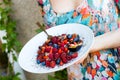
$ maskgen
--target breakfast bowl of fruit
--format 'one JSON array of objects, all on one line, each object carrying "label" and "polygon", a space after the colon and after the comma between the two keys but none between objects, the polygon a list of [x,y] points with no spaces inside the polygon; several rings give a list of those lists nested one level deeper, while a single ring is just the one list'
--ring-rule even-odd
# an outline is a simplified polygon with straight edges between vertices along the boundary
[{"label": "breakfast bowl of fruit", "polygon": [[[24,69],[26,71],[33,73],[39,73],[43,74],[44,73],[48,73],[58,71],[68,67],[72,65],[78,61],[88,53],[94,41],[94,35],[91,29],[87,26],[79,24],[73,23],[71,24],[64,24],[60,25],[47,29],[46,30],[41,32],[36,35],[26,43],[19,54],[18,60],[20,67]],[[49,38],[48,39],[48,34],[52,36]]]}]

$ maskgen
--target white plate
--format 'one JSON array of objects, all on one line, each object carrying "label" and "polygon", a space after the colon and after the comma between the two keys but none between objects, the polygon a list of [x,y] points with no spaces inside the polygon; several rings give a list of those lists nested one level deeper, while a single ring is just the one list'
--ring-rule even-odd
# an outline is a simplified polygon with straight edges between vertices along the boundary
[{"label": "white plate", "polygon": [[76,33],[80,35],[80,36],[83,40],[83,45],[79,51],[77,52],[79,52],[78,57],[70,61],[66,64],[65,64],[62,66],[57,66],[53,68],[49,68],[41,66],[39,66],[41,65],[36,63],[36,59],[38,48],[41,45],[47,40],[47,35],[43,32],[42,32],[38,34],[26,43],[26,44],[22,49],[19,55],[18,61],[21,67],[26,71],[33,73],[48,73],[57,71],[65,68],[69,66],[74,64],[75,62],[79,60],[88,52],[94,41],[94,36],[92,31],[89,27],[79,24],[64,24],[62,25],[61,25],[54,27],[51,28],[46,30],[49,34],[54,36],[57,35],[64,34],[62,33],[69,34]]}]

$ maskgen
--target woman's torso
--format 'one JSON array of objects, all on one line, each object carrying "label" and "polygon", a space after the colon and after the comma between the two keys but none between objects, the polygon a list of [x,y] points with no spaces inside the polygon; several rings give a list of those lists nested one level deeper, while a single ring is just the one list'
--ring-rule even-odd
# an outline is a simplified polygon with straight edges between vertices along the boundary
[{"label": "woman's torso", "polygon": [[[45,23],[47,26],[47,28],[62,24],[73,23],[78,23],[83,24],[88,26],[92,29],[96,36],[104,33],[109,31],[117,29],[117,25],[116,20],[117,22],[117,16],[116,9],[113,2],[111,1],[113,0],[98,0],[96,3],[95,0],[82,0],[82,2],[78,7],[77,5],[76,9],[73,9],[67,12],[61,13],[57,13],[54,11],[52,6],[49,0],[41,0],[44,2],[42,3],[43,9],[43,16]],[[64,9],[64,6],[60,6],[63,7]]]}]

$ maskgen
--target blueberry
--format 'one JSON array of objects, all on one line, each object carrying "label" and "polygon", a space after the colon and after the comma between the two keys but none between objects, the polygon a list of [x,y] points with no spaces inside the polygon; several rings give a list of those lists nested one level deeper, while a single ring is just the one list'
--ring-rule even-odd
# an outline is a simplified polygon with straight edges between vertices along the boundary
[{"label": "blueberry", "polygon": [[40,64],[40,60],[37,60],[37,64]]},{"label": "blueberry", "polygon": [[52,42],[48,42],[50,43],[47,45],[52,46]]},{"label": "blueberry", "polygon": [[58,45],[57,44],[53,44],[54,49],[55,48],[58,48]]},{"label": "blueberry", "polygon": [[72,55],[73,53],[74,52],[69,52],[68,55]]},{"label": "blueberry", "polygon": [[73,38],[75,39],[72,41],[77,42],[79,41],[79,37],[75,37],[77,38]]},{"label": "blueberry", "polygon": [[40,63],[44,66],[45,66],[45,62]]},{"label": "blueberry", "polygon": [[67,36],[68,39],[71,39],[72,37],[71,33],[70,35],[69,33]]},{"label": "blueberry", "polygon": [[57,59],[56,64],[60,64],[60,59],[61,58]]}]

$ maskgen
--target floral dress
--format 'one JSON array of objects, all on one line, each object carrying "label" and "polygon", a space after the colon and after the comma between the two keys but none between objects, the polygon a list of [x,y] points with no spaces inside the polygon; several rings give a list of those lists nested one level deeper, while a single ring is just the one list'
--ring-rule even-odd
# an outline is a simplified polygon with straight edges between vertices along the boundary
[{"label": "floral dress", "polygon": [[[97,36],[105,33],[111,31],[118,29],[117,21],[118,17],[116,10],[116,8],[113,0],[83,0],[82,4],[78,6],[75,10],[72,10],[68,12],[61,14],[57,13],[53,10],[49,0],[38,0],[39,3],[42,8],[42,15],[47,28],[62,24],[73,23],[77,23],[82,24],[87,26],[91,29],[93,30],[95,36]],[[120,54],[119,54],[117,49],[108,49],[106,50],[102,50],[94,53],[90,53],[86,60],[85,59],[85,63],[74,65],[71,66],[67,68],[68,74],[68,79],[71,80],[120,80]]]}]

